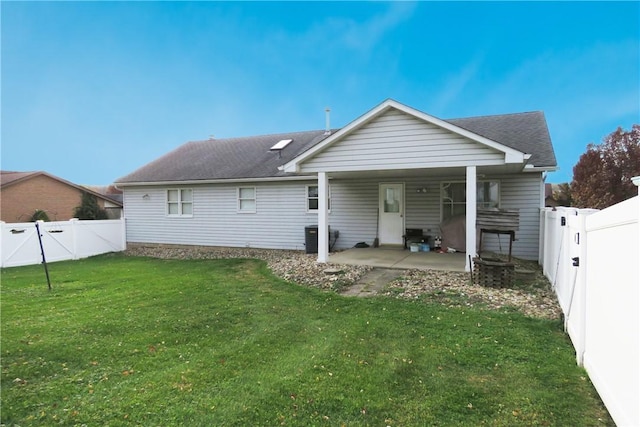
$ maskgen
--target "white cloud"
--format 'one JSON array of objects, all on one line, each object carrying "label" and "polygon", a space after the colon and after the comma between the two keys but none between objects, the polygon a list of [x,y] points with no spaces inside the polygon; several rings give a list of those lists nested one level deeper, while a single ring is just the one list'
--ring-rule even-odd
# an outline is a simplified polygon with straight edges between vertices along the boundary
[{"label": "white cloud", "polygon": [[441,91],[436,96],[430,107],[430,111],[437,112],[445,111],[449,105],[455,102],[465,90],[469,84],[476,76],[484,60],[484,54],[478,53],[475,57],[470,60],[465,66],[454,74],[447,76],[446,80]]},{"label": "white cloud", "polygon": [[374,16],[367,21],[359,22],[352,20],[343,20],[343,27],[342,37],[339,38],[345,47],[360,51],[368,51],[374,47],[384,36],[389,31],[393,29],[409,18],[412,14],[415,7],[415,3],[399,2],[392,2],[388,10],[383,13]]},{"label": "white cloud", "polygon": [[384,37],[387,33],[400,25],[411,17],[416,6],[414,3],[404,2],[391,2],[383,12],[371,16],[364,20],[360,20],[347,16],[331,16],[312,24],[306,31],[297,34],[283,31],[279,31],[265,36],[263,46],[273,52],[276,57],[280,56],[279,51],[298,57],[304,57],[329,61],[334,57],[337,50],[341,51],[346,50],[359,55],[368,55]]}]

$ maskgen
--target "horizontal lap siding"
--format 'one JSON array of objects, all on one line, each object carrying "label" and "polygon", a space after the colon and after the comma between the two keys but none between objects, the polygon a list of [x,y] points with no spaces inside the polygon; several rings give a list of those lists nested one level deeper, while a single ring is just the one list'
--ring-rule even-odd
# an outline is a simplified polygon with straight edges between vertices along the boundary
[{"label": "horizontal lap siding", "polygon": [[[405,228],[421,228],[426,233],[433,235],[438,234],[440,213],[439,196],[439,181],[430,181],[426,179],[416,178],[391,177],[384,180],[376,179],[338,180],[331,180],[332,204],[332,210],[329,219],[331,229],[340,231],[340,236],[335,247],[337,249],[349,248],[362,241],[371,245],[376,236],[378,212],[379,183],[405,183]],[[417,189],[427,188],[427,193],[417,193]]]},{"label": "horizontal lap siding", "polygon": [[[519,229],[516,233],[516,240],[513,246],[513,255],[520,258],[532,260],[537,260],[539,255],[538,251],[539,239],[539,213],[541,205],[541,175],[537,173],[528,173],[514,176],[491,177],[500,181],[501,201],[501,207],[505,209],[519,209]],[[496,235],[484,235],[483,240],[483,250],[499,251],[501,245],[503,253],[508,253],[509,239],[506,235],[500,236],[500,242]]]},{"label": "horizontal lap siding", "polygon": [[[457,180],[446,178],[404,178],[378,180],[343,180],[332,183],[332,203],[333,209],[329,220],[332,228],[340,231],[340,236],[336,248],[347,248],[362,240],[371,245],[375,236],[377,217],[379,182],[401,182],[405,184],[405,228],[421,228],[424,233],[432,236],[441,235],[440,226],[440,183]],[[485,176],[482,180],[500,180],[501,196],[501,207],[507,209],[519,209],[519,226],[513,248],[513,255],[525,259],[537,260],[539,239],[539,217],[541,182],[541,175],[536,173],[508,176]],[[508,253],[508,238],[505,236],[485,235],[483,245],[484,249],[499,252]],[[342,208],[350,199],[351,203],[348,209]]]},{"label": "horizontal lap siding", "polygon": [[331,180],[331,212],[329,216],[329,223],[332,230],[338,230],[340,234],[334,249],[344,249],[352,247],[359,242],[365,242],[371,245],[375,237],[376,231],[378,196],[378,180]]},{"label": "horizontal lap siding", "polygon": [[[180,186],[194,190],[194,214],[192,218],[169,218],[165,215],[166,188],[126,188],[124,195],[128,242],[181,244],[304,250],[304,226],[317,224],[317,213],[306,213],[306,184],[316,185],[316,181],[301,182],[257,184],[257,212],[253,214],[237,213],[237,185]],[[433,236],[440,234],[440,182],[452,179],[391,177],[381,180],[377,178],[363,179],[331,179],[331,211],[329,215],[329,226],[341,233],[333,249],[347,249],[359,242],[372,244],[376,234],[379,183],[405,183],[405,228],[422,228],[424,233]],[[501,184],[501,207],[508,209],[516,208],[520,210],[520,224],[514,245],[514,256],[537,260],[541,175],[532,173],[518,176],[488,176],[482,179],[499,180]],[[499,246],[497,237],[489,235],[484,238],[484,249],[498,251]],[[502,235],[501,240],[503,252],[508,251],[508,239]],[[148,199],[142,199],[145,194],[149,195]]]},{"label": "horizontal lap siding", "polygon": [[[139,243],[189,244],[194,245],[243,247],[247,246],[280,249],[304,249],[304,226],[317,224],[317,213],[306,213],[306,184],[316,185],[316,181],[280,184],[276,183],[257,185],[257,214],[242,214],[236,212],[237,185],[184,186],[179,188],[192,188],[194,192],[193,218],[170,218],[165,215],[166,188],[126,188],[124,193],[127,234],[127,241]],[[329,215],[329,226],[340,233],[334,249],[349,248],[362,241],[371,245],[376,237],[379,179],[331,180],[331,211]],[[387,180],[383,182],[404,182],[406,197],[406,227],[437,230],[439,221],[439,183],[417,179],[405,180],[399,178]],[[429,189],[428,193],[416,193],[416,189],[425,187]],[[145,194],[149,195],[148,199],[142,199]]]},{"label": "horizontal lap siding", "polygon": [[[430,235],[433,237],[441,234],[439,226],[440,222],[440,181],[429,181],[422,179],[412,179],[406,181],[405,189],[406,199],[406,204],[405,227],[422,229],[424,234]],[[426,193],[421,192],[426,188]]]},{"label": "horizontal lap siding", "polygon": [[[125,188],[125,213],[127,221],[127,242],[204,245],[209,246],[253,247],[280,249],[304,249],[304,226],[317,224],[317,214],[306,212],[306,183],[295,183],[256,184],[257,202],[256,213],[237,213],[237,185],[184,186],[178,188],[193,188],[193,218],[170,218],[165,215],[166,188]],[[150,195],[147,201],[141,197],[146,194]],[[254,185],[242,185],[250,188]]]},{"label": "horizontal lap siding", "polygon": [[337,142],[302,165],[303,172],[358,170],[435,167],[446,167],[472,165],[485,165],[498,164],[504,161],[504,154],[481,144],[398,111],[390,111]]}]

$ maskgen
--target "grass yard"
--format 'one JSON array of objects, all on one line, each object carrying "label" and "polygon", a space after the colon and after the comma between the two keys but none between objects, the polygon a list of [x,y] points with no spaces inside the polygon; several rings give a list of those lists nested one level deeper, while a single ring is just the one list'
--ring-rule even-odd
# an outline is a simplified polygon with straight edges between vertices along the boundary
[{"label": "grass yard", "polygon": [[49,264],[53,290],[48,292],[42,265],[2,269],[1,310],[2,401],[1,423],[5,425],[170,426],[262,426],[281,425],[318,426],[454,426],[458,425],[523,426],[581,426],[612,425],[584,371],[576,366],[573,350],[559,322],[528,318],[518,313],[448,307],[428,301],[406,301],[383,297],[364,299],[349,298],[287,283],[273,276],[263,262],[252,260],[163,260],[109,255],[78,261]]}]

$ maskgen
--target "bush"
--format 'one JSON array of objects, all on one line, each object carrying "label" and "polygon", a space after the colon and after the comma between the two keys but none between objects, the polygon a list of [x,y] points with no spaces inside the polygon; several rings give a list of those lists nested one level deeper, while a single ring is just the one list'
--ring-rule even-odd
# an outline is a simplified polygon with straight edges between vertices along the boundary
[{"label": "bush", "polygon": [[75,217],[82,220],[99,220],[108,218],[106,210],[102,209],[98,204],[96,196],[93,195],[86,192],[83,192],[81,200],[81,205],[75,208]]},{"label": "bush", "polygon": [[44,210],[36,209],[30,219],[30,222],[35,222],[39,220],[46,221],[44,222],[49,222],[50,220],[47,214]]}]

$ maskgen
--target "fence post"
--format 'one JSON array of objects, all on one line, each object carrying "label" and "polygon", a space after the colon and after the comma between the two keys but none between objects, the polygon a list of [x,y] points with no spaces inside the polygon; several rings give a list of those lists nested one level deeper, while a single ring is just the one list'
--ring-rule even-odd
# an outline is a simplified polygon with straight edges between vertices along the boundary
[{"label": "fence post", "polygon": [[0,267],[4,267],[5,261],[3,255],[3,245],[5,229],[5,222],[0,220]]},{"label": "fence post", "polygon": [[[638,216],[637,221],[638,219],[638,236],[637,234],[638,244],[640,248],[640,175],[638,176],[632,177],[631,179],[634,185],[638,186]],[[638,272],[639,276],[637,277],[640,277],[640,263],[638,263]]]},{"label": "fence post", "polygon": [[78,256],[78,247],[77,243],[78,237],[78,231],[77,227],[79,224],[79,219],[77,218],[71,218],[69,221],[71,234],[72,236],[72,259],[76,261],[79,257]]},{"label": "fence post", "polygon": [[576,348],[576,358],[578,366],[583,366],[584,362],[584,357],[586,346],[586,341],[587,333],[586,329],[587,319],[587,295],[588,290],[586,284],[586,267],[588,262],[587,255],[588,235],[586,229],[586,220],[587,214],[581,213],[579,217],[579,263],[576,280],[577,280],[576,286],[580,292],[578,302],[581,315],[579,321],[579,326],[578,348]]},{"label": "fence post", "polygon": [[127,248],[126,241],[127,243],[126,236],[126,221],[124,217],[120,217],[121,235],[121,250],[126,250]]},{"label": "fence post", "polygon": [[539,246],[538,261],[538,265],[544,267],[544,248],[546,243],[545,234],[545,226],[546,208],[542,207],[544,208],[540,208],[539,215]]}]

